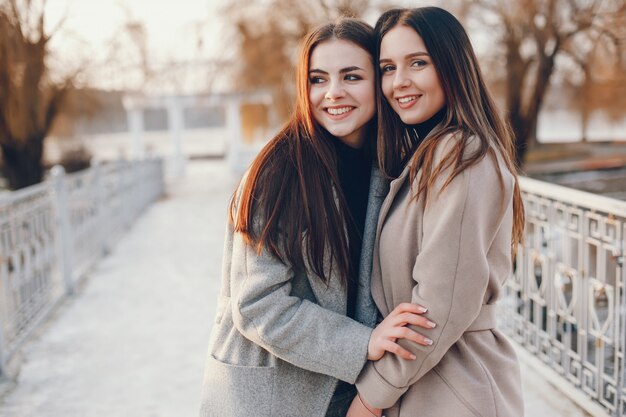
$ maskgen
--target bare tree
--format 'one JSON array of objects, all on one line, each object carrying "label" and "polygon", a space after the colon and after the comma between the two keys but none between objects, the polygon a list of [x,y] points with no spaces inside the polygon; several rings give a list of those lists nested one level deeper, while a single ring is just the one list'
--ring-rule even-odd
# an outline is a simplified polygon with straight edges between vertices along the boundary
[{"label": "bare tree", "polygon": [[[622,55],[626,48],[620,48],[611,43],[601,42],[597,39],[591,39],[591,49],[582,55],[579,50],[572,51],[570,56],[577,64],[580,77],[574,77],[573,88],[575,95],[570,102],[580,114],[582,125],[582,139],[586,142],[590,120],[593,113],[599,111],[613,121],[618,121],[624,117],[626,106],[626,60],[623,59]],[[581,82],[575,82],[582,77]]]},{"label": "bare tree", "polygon": [[234,72],[234,86],[241,91],[256,89],[265,89],[271,92],[274,98],[274,105],[280,118],[284,119],[288,114],[293,95],[295,52],[302,37],[314,26],[341,16],[359,17],[369,9],[370,0],[315,0],[304,2],[296,0],[234,0],[224,11],[226,17],[231,23],[234,30],[234,38],[237,45],[238,59],[232,60],[238,64]]},{"label": "bare tree", "polygon": [[[536,142],[537,119],[557,67],[562,64],[564,56],[577,57],[568,61],[580,64],[590,58],[594,48],[600,43],[619,55],[623,54],[624,27],[623,23],[626,12],[626,0],[605,0],[473,0],[474,12],[498,36],[496,52],[501,54],[505,75],[506,113],[516,138],[518,161],[521,165],[528,147]],[[582,69],[586,74],[586,80],[594,70],[592,65]]]},{"label": "bare tree", "polygon": [[52,81],[47,70],[48,44],[56,30],[45,33],[44,0],[2,0],[0,4],[0,147],[2,151],[3,172],[13,190],[40,182],[43,174],[42,161],[44,139],[50,129],[65,96],[72,86],[72,77],[57,83]]}]

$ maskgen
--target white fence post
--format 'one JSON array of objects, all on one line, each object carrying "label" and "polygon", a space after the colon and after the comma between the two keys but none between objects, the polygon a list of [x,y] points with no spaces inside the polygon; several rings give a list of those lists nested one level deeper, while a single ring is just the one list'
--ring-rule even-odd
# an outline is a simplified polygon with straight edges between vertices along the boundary
[{"label": "white fence post", "polygon": [[91,167],[94,173],[94,185],[95,189],[94,192],[96,204],[95,204],[97,212],[97,224],[98,244],[100,248],[100,252],[102,256],[106,255],[109,252],[106,244],[107,238],[106,234],[105,213],[104,180],[102,176],[102,166],[100,161],[92,158]]},{"label": "white fence post", "polygon": [[0,375],[3,376],[7,375],[7,368],[6,359],[7,361],[6,352],[5,340],[4,331],[4,317],[4,313],[0,318]]},{"label": "white fence post", "polygon": [[[4,327],[5,323],[8,323],[8,317],[5,317],[5,314],[9,314],[5,306],[1,306],[4,308],[0,308],[0,375],[7,375],[6,370],[7,363],[7,358],[5,340],[5,329]],[[0,196],[0,205],[9,204],[7,201],[8,199],[4,196]],[[4,241],[0,243],[0,253],[2,253],[5,245]],[[4,287],[7,282],[0,282],[0,287]],[[6,213],[3,209],[1,220],[3,220],[3,218]],[[2,264],[0,267],[4,267]],[[0,277],[4,275],[3,273]]]},{"label": "white fence post", "polygon": [[62,265],[62,272],[66,287],[66,292],[69,296],[74,293],[75,286],[73,276],[73,261],[72,257],[73,247],[72,249],[73,242],[70,224],[70,215],[67,189],[65,179],[65,169],[61,166],[57,165],[52,168],[51,173],[55,191],[56,202],[56,219],[60,234],[60,257]]}]

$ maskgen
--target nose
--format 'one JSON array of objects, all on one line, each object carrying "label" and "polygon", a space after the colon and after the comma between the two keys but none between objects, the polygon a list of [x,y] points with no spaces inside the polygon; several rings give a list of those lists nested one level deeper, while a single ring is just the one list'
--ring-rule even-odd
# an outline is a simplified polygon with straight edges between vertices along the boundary
[{"label": "nose", "polygon": [[406,74],[404,70],[400,68],[397,68],[394,76],[393,83],[393,88],[395,89],[399,89],[407,87],[410,83],[410,81]]},{"label": "nose", "polygon": [[330,81],[328,87],[328,89],[325,95],[325,98],[332,101],[335,101],[345,96],[345,91],[342,84],[340,82],[336,81]]}]

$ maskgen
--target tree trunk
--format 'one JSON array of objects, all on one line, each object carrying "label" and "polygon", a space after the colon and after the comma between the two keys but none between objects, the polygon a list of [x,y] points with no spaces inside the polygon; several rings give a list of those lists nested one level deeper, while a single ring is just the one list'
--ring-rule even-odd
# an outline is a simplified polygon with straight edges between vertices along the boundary
[{"label": "tree trunk", "polygon": [[[509,101],[509,121],[515,137],[516,157],[516,161],[519,167],[522,167],[525,160],[526,153],[531,146],[536,141],[538,117],[541,110],[544,99],[550,84],[550,80],[554,67],[554,54],[550,56],[540,56],[535,76],[534,85],[531,91],[526,108],[522,106],[521,89],[523,85],[520,81],[512,77],[508,80],[510,91],[516,93],[513,100]],[[509,73],[517,67],[509,65]]]},{"label": "tree trunk", "polygon": [[42,157],[43,145],[43,138],[30,140],[24,148],[20,149],[3,144],[1,145],[3,165],[2,166],[3,173],[7,180],[11,189],[15,190],[39,183],[43,177]]},{"label": "tree trunk", "polygon": [[527,148],[528,130],[528,123],[523,111],[522,100],[523,102],[523,92],[527,74],[529,62],[520,55],[520,39],[512,32],[508,34],[505,41],[506,47],[507,88],[506,95],[506,106],[508,117],[508,121],[513,132],[515,142],[516,156],[516,163],[518,167],[522,166],[525,156]]}]

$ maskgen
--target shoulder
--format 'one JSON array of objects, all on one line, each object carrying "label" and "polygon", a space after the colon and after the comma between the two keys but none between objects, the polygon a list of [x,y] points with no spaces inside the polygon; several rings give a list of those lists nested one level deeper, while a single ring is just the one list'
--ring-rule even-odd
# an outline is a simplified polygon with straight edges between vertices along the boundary
[{"label": "shoulder", "polygon": [[[469,174],[473,176],[474,181],[482,182],[489,186],[494,181],[503,185],[505,189],[513,188],[515,179],[505,162],[502,153],[491,140],[481,137],[477,135],[458,130],[445,133],[437,140],[434,156],[435,163],[440,163],[446,160],[446,156],[455,155],[460,164],[467,164],[462,171],[463,174]],[[450,165],[449,169],[453,169]]]},{"label": "shoulder", "polygon": [[461,131],[462,130],[453,130],[442,133],[437,137],[435,147],[435,160],[440,161],[460,147],[464,159],[467,159],[480,152],[483,141],[476,135]]}]

